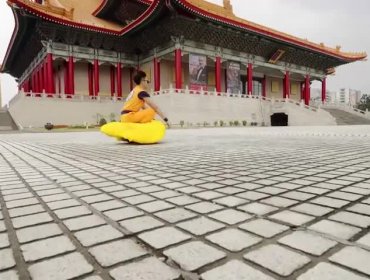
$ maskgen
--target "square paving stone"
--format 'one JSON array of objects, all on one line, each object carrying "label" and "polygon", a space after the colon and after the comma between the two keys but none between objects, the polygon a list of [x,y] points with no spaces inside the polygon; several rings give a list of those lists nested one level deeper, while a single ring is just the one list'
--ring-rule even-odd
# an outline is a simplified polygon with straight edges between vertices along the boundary
[{"label": "square paving stone", "polygon": [[369,247],[370,249],[370,233],[368,233],[368,234],[364,236],[358,240],[356,242]]},{"label": "square paving stone", "polygon": [[339,199],[332,198],[326,197],[320,197],[311,201],[311,203],[313,203],[317,204],[334,208],[340,208],[350,203],[351,202]]},{"label": "square paving stone", "polygon": [[169,280],[174,280],[179,278],[180,272],[168,266],[154,257],[149,257],[137,262],[130,263],[126,265],[121,266],[112,270],[109,274],[116,280]]},{"label": "square paving stone", "polygon": [[258,264],[263,267],[278,274],[282,276],[288,276],[298,269],[302,267],[310,262],[309,258],[303,255],[294,252],[277,245],[268,245],[256,250],[251,252],[244,255],[244,258]]},{"label": "square paving stone", "polygon": [[193,234],[198,236],[203,235],[207,233],[212,232],[225,227],[225,225],[221,223],[217,222],[216,222],[205,217],[200,217],[195,219],[194,219],[177,224],[177,226]]},{"label": "square paving stone", "polygon": [[[176,244],[189,239],[192,237],[190,235],[186,234],[179,230],[172,227],[164,227],[166,228],[162,228],[154,230],[138,235],[139,238],[144,241],[151,246],[157,249],[161,249],[166,247],[170,245]],[[166,236],[166,238],[162,237]]]},{"label": "square paving stone", "polygon": [[370,251],[367,251],[363,249],[354,247],[346,247],[340,251],[329,258],[330,261],[337,263],[349,268],[363,273],[369,276],[370,276],[370,267],[369,263],[370,257]]},{"label": "square paving stone", "polygon": [[90,229],[83,230],[75,233],[75,237],[80,241],[82,245],[86,247],[90,246],[107,241],[123,237],[123,234],[111,226],[109,225],[105,225],[103,226],[102,226]]},{"label": "square paving stone", "polygon": [[144,212],[140,211],[133,207],[124,207],[126,208],[122,208],[108,211],[104,212],[104,215],[115,221],[118,221],[126,219],[140,216],[144,215]]},{"label": "square paving stone", "polygon": [[335,237],[344,239],[348,240],[349,239],[356,234],[361,231],[361,229],[356,227],[351,226],[336,222],[327,220],[323,220],[310,226],[309,229],[312,230],[323,233],[331,235]]},{"label": "square paving stone", "polygon": [[280,212],[269,216],[269,218],[278,220],[295,226],[300,226],[309,222],[316,218],[311,216],[310,216],[303,214],[302,214],[287,210]]},{"label": "square paving stone", "polygon": [[230,251],[234,252],[238,252],[246,248],[254,245],[260,242],[262,239],[258,237],[253,236],[253,235],[237,229],[227,229],[207,236],[206,239]]},{"label": "square paving stone", "polygon": [[327,263],[319,263],[319,264],[309,270],[297,278],[297,280],[332,280],[364,280],[368,279],[368,278],[357,275],[349,271],[334,265]]},{"label": "square paving stone", "polygon": [[304,252],[309,253],[316,256],[320,256],[333,247],[338,244],[337,242],[324,238],[318,235],[315,235],[311,233],[300,231],[298,231],[279,239],[279,243],[284,244],[288,246]]},{"label": "square paving stone", "polygon": [[255,203],[248,204],[244,206],[238,207],[238,209],[254,214],[262,216],[263,215],[270,213],[279,209],[279,208],[263,204],[257,202],[253,202]]},{"label": "square paving stone", "polygon": [[8,271],[1,273],[0,271],[0,279],[9,280],[18,280],[20,279],[17,271],[13,270],[9,271]]},{"label": "square paving stone", "polygon": [[195,196],[195,197],[206,200],[210,200],[218,198],[223,197],[226,195],[218,192],[212,191],[205,191],[203,192],[199,192],[193,195]]},{"label": "square paving stone", "polygon": [[222,210],[213,214],[209,215],[209,217],[231,225],[239,223],[252,218],[252,216],[243,212],[232,209],[225,209],[227,210]]},{"label": "square paving stone", "polygon": [[305,203],[298,205],[291,208],[291,210],[292,210],[303,213],[319,217],[322,216],[323,216],[333,211],[334,211],[334,209],[326,207],[308,203]]},{"label": "square paving stone", "polygon": [[185,208],[189,209],[198,213],[204,214],[216,211],[217,210],[223,209],[224,207],[208,202],[201,202],[194,204],[185,206]]},{"label": "square paving stone", "polygon": [[128,239],[124,240],[121,240],[101,245],[96,246],[88,250],[92,254],[99,264],[105,267],[111,266],[121,262],[123,262],[148,254],[145,250],[133,241]]},{"label": "square paving stone", "polygon": [[69,199],[69,200],[58,201],[52,202],[47,203],[48,207],[52,210],[54,210],[71,207],[72,206],[80,206],[80,204],[77,200],[73,199]]},{"label": "square paving stone", "polygon": [[190,196],[184,195],[176,197],[167,199],[166,200],[176,205],[181,206],[192,204],[201,201],[198,199],[194,198]]},{"label": "square paving stone", "polygon": [[44,212],[45,210],[40,204],[36,204],[38,205],[35,205],[23,207],[14,208],[9,210],[9,216],[12,218],[22,216]]},{"label": "square paving stone", "polygon": [[164,225],[164,223],[163,223],[158,220],[148,216],[143,216],[145,217],[141,217],[125,220],[121,222],[120,223],[121,226],[133,233],[137,233],[143,231],[160,227]]},{"label": "square paving stone", "polygon": [[293,191],[280,195],[283,197],[292,199],[301,201],[305,201],[310,199],[314,197],[315,197],[315,195],[306,193],[299,191]]},{"label": "square paving stone", "polygon": [[36,225],[45,223],[49,222],[53,220],[51,216],[47,213],[39,213],[37,214],[33,214],[31,215],[14,218],[12,220],[13,226],[16,230],[17,229],[33,225]]},{"label": "square paving stone", "polygon": [[250,222],[246,222],[238,227],[245,230],[256,234],[267,238],[270,238],[285,231],[289,229],[289,227],[263,219],[258,219]]},{"label": "square paving stone", "polygon": [[5,222],[0,220],[0,232],[2,232],[6,231],[6,229]]},{"label": "square paving stone", "polygon": [[347,208],[347,212],[348,211],[354,212],[362,214],[369,216],[370,216],[370,205],[364,204],[355,204],[354,206]]},{"label": "square paving stone", "polygon": [[9,246],[10,245],[8,235],[7,233],[3,233],[1,234],[0,235],[0,249],[3,248],[5,248]]},{"label": "square paving stone", "polygon": [[83,217],[69,219],[64,221],[64,223],[66,226],[70,231],[74,231],[89,228],[94,227],[96,226],[105,224],[105,221],[101,218],[95,215],[91,215],[87,216],[83,216]]},{"label": "square paving stone", "polygon": [[345,200],[354,201],[359,199],[363,196],[362,195],[354,194],[346,192],[338,191],[334,192],[331,193],[327,194],[326,195],[326,196],[336,198]]},{"label": "square paving stone", "polygon": [[298,203],[298,201],[284,198],[282,197],[275,196],[267,199],[262,200],[261,202],[274,206],[279,207],[288,207]]},{"label": "square paving stone", "polygon": [[167,210],[155,213],[156,216],[170,223],[174,223],[189,219],[194,217],[198,215],[190,211],[186,210],[182,208],[174,208],[176,209]]},{"label": "square paving stone", "polygon": [[164,251],[164,254],[178,264],[185,270],[194,271],[204,266],[212,263],[218,260],[222,259],[227,256],[225,253],[201,242],[202,241],[193,241]]},{"label": "square paving stone", "polygon": [[100,211],[104,211],[121,208],[125,206],[126,206],[126,204],[120,201],[114,200],[109,200],[111,201],[98,202],[90,205],[93,207],[97,210]]},{"label": "square paving stone", "polygon": [[38,199],[34,198],[26,198],[28,199],[23,199],[12,201],[6,202],[6,205],[8,209],[24,206],[39,204],[39,203]]},{"label": "square paving stone", "polygon": [[143,210],[151,213],[172,208],[176,207],[175,206],[171,204],[164,201],[153,201],[155,202],[150,202],[138,205],[139,208],[143,209]]},{"label": "square paving stone", "polygon": [[254,201],[269,197],[270,195],[262,193],[261,193],[254,191],[247,191],[249,192],[240,193],[235,196],[242,198]]},{"label": "square paving stone", "polygon": [[234,207],[240,205],[248,203],[249,201],[245,199],[240,198],[233,196],[228,196],[226,197],[215,199],[213,201],[219,204],[230,207]]},{"label": "square paving stone", "polygon": [[16,231],[16,234],[20,243],[24,243],[36,240],[54,236],[60,235],[63,233],[62,231],[57,224],[53,223],[49,224],[48,224],[30,227],[22,229]]},{"label": "square paving stone", "polygon": [[265,274],[238,260],[233,260],[228,262],[224,265],[217,267],[202,274],[201,275],[203,280],[272,280],[275,279]]},{"label": "square paving stone", "polygon": [[21,250],[24,258],[26,262],[36,261],[48,257],[50,257],[64,253],[74,251],[76,247],[72,243],[67,237],[63,236],[58,236],[60,237],[55,237],[41,240],[26,244],[21,246]]},{"label": "square paving stone", "polygon": [[356,226],[364,228],[368,228],[366,227],[370,226],[370,217],[362,215],[344,211],[338,213],[328,217],[328,219],[337,221]]},{"label": "square paving stone", "polygon": [[13,254],[12,249],[2,249],[4,250],[0,250],[0,271],[6,269],[14,267],[16,265]]},{"label": "square paving stone", "polygon": [[75,217],[87,215],[92,213],[91,212],[87,207],[83,206],[75,206],[77,207],[73,207],[62,209],[60,209],[53,212],[61,219],[65,219]]},{"label": "square paving stone", "polygon": [[80,253],[73,253],[48,260],[43,261],[32,265],[28,269],[31,275],[32,279],[39,280],[45,280],[70,279],[80,277],[93,271],[93,268],[85,259]]}]

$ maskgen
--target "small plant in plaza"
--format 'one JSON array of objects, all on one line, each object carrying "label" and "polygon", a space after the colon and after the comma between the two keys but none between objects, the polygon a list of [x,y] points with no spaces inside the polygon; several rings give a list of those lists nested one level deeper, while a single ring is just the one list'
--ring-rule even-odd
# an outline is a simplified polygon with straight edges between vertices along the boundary
[{"label": "small plant in plaza", "polygon": [[214,126],[217,127],[218,125],[218,121],[214,121]]},{"label": "small plant in plaza", "polygon": [[205,121],[203,124],[204,128],[205,127],[209,126],[209,123]]},{"label": "small plant in plaza", "polygon": [[233,121],[229,121],[229,125],[232,127],[234,124],[234,122]]},{"label": "small plant in plaza", "polygon": [[110,120],[110,122],[115,122],[116,120],[116,114],[115,113],[111,113],[109,116]]},{"label": "small plant in plaza", "polygon": [[239,126],[239,121],[235,120],[237,121],[234,121],[234,126]]},{"label": "small plant in plaza", "polygon": [[222,128],[225,124],[223,120],[220,120],[220,125]]},{"label": "small plant in plaza", "polygon": [[180,125],[182,129],[185,123],[182,119],[179,124],[180,124]]},{"label": "small plant in plaza", "polygon": [[198,122],[196,125],[199,127],[201,126],[201,123]]},{"label": "small plant in plaza", "polygon": [[44,125],[45,129],[50,130],[54,128],[54,125],[51,123],[49,122]]},{"label": "small plant in plaza", "polygon": [[107,122],[105,118],[101,118],[99,121],[99,126],[103,126],[103,125],[107,124]]},{"label": "small plant in plaza", "polygon": [[247,126],[247,121],[245,120],[243,120],[242,123],[243,126]]}]

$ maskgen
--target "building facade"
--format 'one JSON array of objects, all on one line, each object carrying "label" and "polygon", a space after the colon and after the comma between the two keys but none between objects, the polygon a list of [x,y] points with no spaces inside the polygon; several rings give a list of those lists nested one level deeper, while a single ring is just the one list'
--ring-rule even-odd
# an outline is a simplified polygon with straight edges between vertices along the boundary
[{"label": "building facade", "polygon": [[364,59],[367,53],[349,53],[341,51],[340,47],[332,48],[302,39],[241,19],[234,15],[231,3],[225,0],[223,6],[215,5],[203,0],[90,0],[86,1],[68,0],[7,0],[15,16],[16,26],[1,70],[12,75],[18,79],[20,93],[26,96],[39,97],[43,96],[73,99],[77,96],[92,100],[104,98],[118,100],[125,98],[133,87],[132,77],[136,69],[143,69],[151,79],[153,92],[159,92],[164,89],[174,89],[175,93],[184,90],[191,94],[198,94],[206,92],[253,96],[272,99],[288,99],[310,105],[310,83],[316,79],[322,82],[321,101],[326,102],[326,77],[335,71],[334,67]]}]

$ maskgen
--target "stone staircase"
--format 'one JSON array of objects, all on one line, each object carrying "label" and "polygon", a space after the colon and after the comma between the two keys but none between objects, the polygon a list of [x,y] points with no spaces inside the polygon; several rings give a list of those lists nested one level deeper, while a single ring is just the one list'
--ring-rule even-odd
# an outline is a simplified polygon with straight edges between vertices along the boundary
[{"label": "stone staircase", "polygon": [[4,109],[0,109],[0,133],[3,132],[14,131],[19,129],[8,111]]},{"label": "stone staircase", "polygon": [[322,110],[324,110],[328,112],[335,118],[338,125],[370,125],[370,119],[363,118],[339,109],[328,109],[326,108]]}]

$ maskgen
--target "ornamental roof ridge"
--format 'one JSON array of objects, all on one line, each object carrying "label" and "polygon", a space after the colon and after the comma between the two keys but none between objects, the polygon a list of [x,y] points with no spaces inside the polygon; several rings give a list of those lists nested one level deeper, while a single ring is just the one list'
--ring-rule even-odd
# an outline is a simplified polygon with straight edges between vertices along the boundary
[{"label": "ornamental roof ridge", "polygon": [[218,4],[211,3],[205,0],[179,0],[184,6],[187,3],[195,7],[204,11],[212,14],[217,17],[221,17],[227,19],[227,23],[238,27],[238,24],[244,25],[246,29],[250,27],[255,30],[258,30],[271,37],[286,39],[296,41],[294,42],[300,43],[306,46],[310,46],[323,51],[331,53],[333,55],[337,55],[345,57],[349,59],[362,60],[367,57],[367,52],[347,52],[341,51],[341,47],[337,46],[334,48],[326,46],[322,43],[318,44],[308,40],[309,39],[303,39],[284,32],[279,31],[275,29],[259,24],[253,22],[239,17],[234,14],[229,0],[224,0],[224,6],[216,5]]}]

